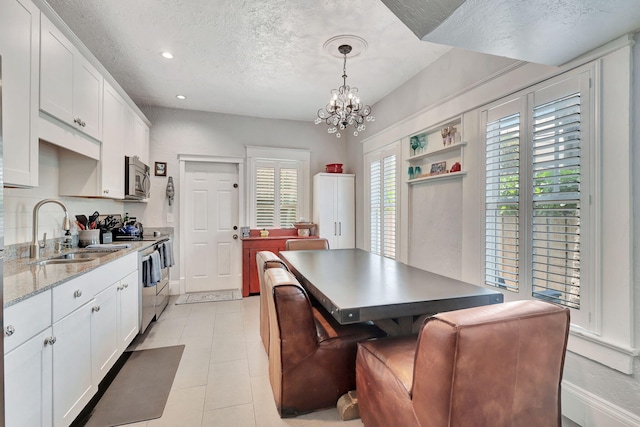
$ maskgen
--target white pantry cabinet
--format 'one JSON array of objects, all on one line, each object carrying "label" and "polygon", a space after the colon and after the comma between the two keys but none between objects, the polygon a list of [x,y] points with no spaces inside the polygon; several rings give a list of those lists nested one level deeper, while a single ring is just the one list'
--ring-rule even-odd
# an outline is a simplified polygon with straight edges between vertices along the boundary
[{"label": "white pantry cabinet", "polygon": [[39,95],[40,11],[30,0],[0,0],[0,54],[2,58],[2,90],[4,107],[2,111],[4,160],[4,185],[22,187],[34,187],[38,185],[38,117]]},{"label": "white pantry cabinet", "polygon": [[330,249],[355,248],[355,175],[348,174],[319,173],[314,176],[313,187],[313,222],[317,224],[319,237],[328,239]]},{"label": "white pantry cabinet", "polygon": [[149,128],[145,122],[138,116],[135,113],[131,112],[133,120],[132,127],[133,125],[133,134],[131,139],[127,139],[128,143],[124,151],[126,156],[132,157],[137,155],[142,163],[149,165]]},{"label": "white pantry cabinet", "polygon": [[40,109],[70,126],[100,141],[102,140],[102,121],[103,77],[98,71],[77,49],[46,16],[41,15]]}]

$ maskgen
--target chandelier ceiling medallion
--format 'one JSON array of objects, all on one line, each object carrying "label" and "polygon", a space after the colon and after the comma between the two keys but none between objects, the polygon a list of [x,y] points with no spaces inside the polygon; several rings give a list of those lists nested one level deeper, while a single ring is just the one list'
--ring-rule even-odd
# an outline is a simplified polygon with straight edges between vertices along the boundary
[{"label": "chandelier ceiling medallion", "polygon": [[[353,127],[353,135],[358,136],[359,132],[364,131],[366,127],[364,122],[374,121],[375,117],[371,113],[371,107],[362,103],[358,93],[358,88],[346,85],[346,65],[347,57],[353,50],[352,44],[341,43],[347,41],[356,43],[358,50],[354,52],[351,56],[356,56],[364,51],[366,47],[366,42],[361,38],[354,36],[339,36],[331,39],[325,43],[325,50],[334,47],[336,43],[340,43],[337,49],[338,53],[343,57],[343,85],[336,89],[331,90],[331,98],[326,106],[318,110],[318,117],[314,120],[315,124],[319,124],[324,121],[329,127],[327,131],[335,134],[337,138],[341,138],[341,132],[351,126]],[[337,56],[334,52],[330,52],[332,55]]]}]

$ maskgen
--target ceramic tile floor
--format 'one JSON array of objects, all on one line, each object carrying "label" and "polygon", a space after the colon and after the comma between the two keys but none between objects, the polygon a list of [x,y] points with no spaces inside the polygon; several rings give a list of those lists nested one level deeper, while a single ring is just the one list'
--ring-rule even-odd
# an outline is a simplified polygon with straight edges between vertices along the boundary
[{"label": "ceramic tile floor", "polygon": [[[174,296],[158,321],[152,322],[144,335],[139,335],[132,344],[130,349],[143,349],[184,344],[185,348],[162,418],[128,425],[128,427],[215,427],[328,426],[350,427],[363,425],[360,420],[342,421],[336,409],[319,411],[294,418],[281,419],[276,410],[268,379],[268,360],[259,336],[259,297],[253,296],[243,300],[176,305]],[[576,426],[567,420],[562,426]]]}]

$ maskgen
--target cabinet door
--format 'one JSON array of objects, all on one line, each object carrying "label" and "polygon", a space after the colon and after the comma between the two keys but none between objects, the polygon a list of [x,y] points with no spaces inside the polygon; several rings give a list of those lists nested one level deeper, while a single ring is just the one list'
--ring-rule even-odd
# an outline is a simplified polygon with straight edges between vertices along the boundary
[{"label": "cabinet door", "polygon": [[104,83],[102,75],[80,54],[76,51],[74,59],[73,92],[73,115],[82,123],[76,124],[76,128],[99,141],[102,141],[102,129],[103,85]]},{"label": "cabinet door", "polygon": [[313,205],[313,221],[317,224],[318,234],[320,238],[326,238],[329,242],[330,249],[338,249],[337,232],[338,226],[336,216],[336,202],[337,183],[335,178],[330,176],[314,176],[314,182]]},{"label": "cabinet door", "polygon": [[336,249],[355,248],[355,189],[353,177],[338,177],[335,178],[337,182],[336,203],[336,219],[338,224],[337,231],[337,244]]},{"label": "cabinet door", "polygon": [[100,382],[109,370],[115,363],[120,355],[118,344],[119,344],[117,331],[118,309],[118,292],[119,282],[117,282],[95,296],[94,300],[91,304],[91,310],[92,314],[91,323],[91,356],[93,368],[92,381],[96,384]]},{"label": "cabinet door", "polygon": [[39,79],[40,22],[40,10],[29,0],[0,0],[0,52],[2,56],[2,89],[4,106],[11,106],[2,110],[4,161],[4,183],[18,186],[33,187],[38,185],[38,135]]},{"label": "cabinet door", "polygon": [[120,352],[124,351],[139,332],[139,298],[138,275],[138,271],[136,270],[121,280],[118,287],[119,291],[118,335]]},{"label": "cabinet door", "polygon": [[5,388],[5,422],[7,426],[26,427],[47,427],[52,425],[52,361],[53,345],[45,344],[45,340],[52,338],[52,329],[49,327],[4,356]]},{"label": "cabinet door", "polygon": [[103,113],[104,121],[104,127],[103,138],[101,148],[101,158],[99,163],[101,172],[101,196],[106,197],[120,199],[124,199],[124,167],[123,148],[125,144],[124,135],[125,105],[123,100],[109,84],[104,84],[104,109]]},{"label": "cabinet door", "polygon": [[136,116],[135,118],[134,131],[134,135],[135,155],[138,155],[142,162],[148,165],[149,163],[149,129],[147,125],[140,118]]},{"label": "cabinet door", "polygon": [[71,125],[74,119],[73,106],[73,84],[74,56],[75,48],[70,42],[53,24],[46,16],[42,15],[41,22],[41,49],[40,94],[40,109]]},{"label": "cabinet door", "polygon": [[[89,302],[70,314],[53,324],[53,334],[56,338],[56,342],[53,346],[53,425],[57,427],[70,425],[96,392],[97,384],[92,381],[91,327],[93,300]],[[56,302],[54,298],[54,307]]]}]

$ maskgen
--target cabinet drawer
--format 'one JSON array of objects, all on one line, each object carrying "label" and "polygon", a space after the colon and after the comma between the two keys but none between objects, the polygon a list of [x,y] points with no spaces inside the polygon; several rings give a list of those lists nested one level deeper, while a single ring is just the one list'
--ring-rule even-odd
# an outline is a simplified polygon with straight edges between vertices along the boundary
[{"label": "cabinet drawer", "polygon": [[52,319],[54,324],[56,322],[88,302],[94,297],[94,293],[89,281],[85,279],[86,274],[53,288],[52,299]]},{"label": "cabinet drawer", "polygon": [[52,299],[51,292],[49,290],[11,306],[4,310],[4,352],[7,353],[51,325],[52,315]]}]

